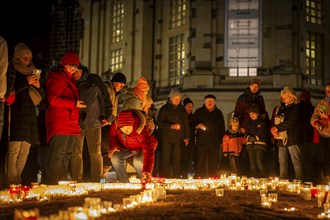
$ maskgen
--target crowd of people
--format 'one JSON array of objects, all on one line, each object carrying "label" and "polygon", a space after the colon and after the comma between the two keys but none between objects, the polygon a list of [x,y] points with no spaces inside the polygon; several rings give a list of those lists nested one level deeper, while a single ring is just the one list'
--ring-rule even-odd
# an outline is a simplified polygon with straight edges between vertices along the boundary
[{"label": "crowd of people", "polygon": [[135,87],[126,88],[126,75],[120,72],[114,74],[110,80],[103,80],[98,74],[90,73],[88,68],[81,63],[76,52],[68,50],[60,61],[60,65],[49,70],[34,65],[32,52],[26,44],[20,43],[16,45],[13,56],[9,56],[6,40],[0,37],[0,134],[2,152],[6,152],[1,171],[1,189],[17,183],[27,185],[37,181],[37,173],[41,171],[41,182],[47,184],[56,184],[61,180],[85,181],[98,182],[106,177],[108,172],[113,168],[119,182],[129,182],[126,163],[131,163],[142,183],[150,182],[153,175],[168,178],[211,178],[227,173],[262,178],[278,176],[282,179],[295,179],[317,183],[330,182],[330,82],[325,87],[325,97],[314,107],[311,102],[311,92],[302,90],[299,97],[291,87],[284,87],[279,94],[279,104],[273,110],[271,116],[267,113],[258,78],[252,79],[249,85],[238,98],[227,128],[221,108],[216,105],[217,97],[212,94],[205,95],[203,105],[194,110],[194,102],[188,97],[184,98],[179,88],[172,88],[165,104],[157,110],[149,93],[150,87],[144,76],[139,78]]}]

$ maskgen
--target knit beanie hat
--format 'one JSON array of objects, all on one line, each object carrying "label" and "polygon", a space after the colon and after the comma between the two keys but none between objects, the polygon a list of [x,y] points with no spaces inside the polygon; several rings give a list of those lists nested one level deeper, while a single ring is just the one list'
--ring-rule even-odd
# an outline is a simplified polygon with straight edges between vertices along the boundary
[{"label": "knit beanie hat", "polygon": [[122,128],[120,127],[127,126],[133,126],[135,122],[133,115],[131,111],[123,111],[121,112],[120,112],[117,118],[117,127]]},{"label": "knit beanie hat", "polygon": [[214,99],[215,101],[216,99],[216,97],[214,95],[210,94],[206,95],[204,98],[204,100],[210,98]]},{"label": "knit beanie hat", "polygon": [[258,106],[256,105],[251,105],[248,111],[250,113],[251,112],[255,113],[260,114],[260,110]]},{"label": "knit beanie hat", "polygon": [[194,104],[193,103],[193,101],[189,98],[185,98],[183,101],[183,105],[185,106],[190,103]]},{"label": "knit beanie hat", "polygon": [[299,96],[299,100],[303,102],[311,102],[311,93],[309,91],[305,90],[304,92],[303,90]]},{"label": "knit beanie hat", "polygon": [[144,77],[140,77],[137,82],[136,88],[142,91],[149,91],[150,88],[147,81]]},{"label": "knit beanie hat", "polygon": [[179,89],[177,88],[172,88],[170,92],[170,99],[171,99],[175,96],[180,96],[181,98],[181,93]]},{"label": "knit beanie hat", "polygon": [[126,84],[126,77],[123,73],[119,72],[118,72],[114,74],[111,80],[113,82],[117,82],[121,83]]},{"label": "knit beanie hat", "polygon": [[32,57],[32,52],[24,43],[20,43],[15,46],[14,58],[18,58],[22,56],[22,55],[26,55]]},{"label": "knit beanie hat", "polygon": [[250,81],[250,85],[255,84],[257,84],[260,88],[260,83],[259,79],[255,78]]},{"label": "knit beanie hat", "polygon": [[67,51],[65,55],[63,57],[60,63],[63,67],[64,66],[72,64],[79,65],[80,63],[79,57],[78,56],[76,52],[72,51]]}]

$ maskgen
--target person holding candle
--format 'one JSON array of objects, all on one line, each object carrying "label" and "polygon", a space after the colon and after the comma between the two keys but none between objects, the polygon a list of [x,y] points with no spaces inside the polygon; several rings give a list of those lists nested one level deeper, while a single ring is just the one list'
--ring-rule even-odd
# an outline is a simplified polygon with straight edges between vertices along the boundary
[{"label": "person holding candle", "polygon": [[[189,142],[190,132],[189,122],[186,111],[181,102],[181,91],[177,88],[172,88],[170,92],[170,96],[167,103],[160,108],[157,120],[158,127],[159,133],[159,138],[161,145],[161,176],[168,178],[180,178],[180,171],[181,147],[187,147]],[[171,160],[172,162],[172,173],[171,170]]]},{"label": "person holding candle", "polygon": [[155,136],[150,131],[146,125],[146,120],[145,116],[140,110],[133,110],[121,111],[118,115],[117,119],[112,123],[109,131],[110,151],[108,155],[115,171],[119,182],[129,183],[129,179],[123,161],[133,156],[133,165],[137,172],[138,177],[141,178],[141,182],[147,183],[151,181],[154,159],[154,152],[157,146],[158,142]]},{"label": "person holding candle", "polygon": [[213,94],[209,94],[204,97],[204,105],[196,110],[194,113],[194,117],[193,119],[196,131],[196,143],[198,155],[197,176],[204,178],[213,177],[217,175],[218,165],[218,161],[223,162],[219,156],[221,154],[219,146],[221,145],[222,139],[225,132],[225,124],[223,114],[221,110],[215,105],[216,98]]},{"label": "person holding candle", "polygon": [[319,135],[319,139],[321,147],[323,158],[322,157],[323,167],[323,176],[324,174],[323,180],[326,185],[330,182],[330,82],[326,84],[325,91],[326,95],[325,98],[321,99],[315,108],[312,116],[310,122],[312,126],[313,126]]},{"label": "person holding candle", "polygon": [[294,170],[296,180],[302,180],[303,175],[302,171],[301,156],[300,147],[302,143],[302,127],[300,117],[301,109],[300,111],[300,106],[298,103],[298,98],[294,90],[289,87],[285,87],[280,93],[280,97],[283,103],[277,113],[277,117],[278,116],[283,114],[284,118],[282,123],[276,125],[271,128],[271,133],[275,138],[279,137],[279,133],[283,131],[287,131],[287,141],[285,144],[280,138],[277,142],[277,146],[279,147],[279,156],[280,178],[283,179],[289,179],[289,167],[288,160],[290,155]]}]

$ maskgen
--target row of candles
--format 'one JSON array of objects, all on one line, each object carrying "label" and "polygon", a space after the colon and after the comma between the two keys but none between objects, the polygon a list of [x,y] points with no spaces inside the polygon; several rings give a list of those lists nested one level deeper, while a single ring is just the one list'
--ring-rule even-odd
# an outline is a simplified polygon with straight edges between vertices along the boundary
[{"label": "row of candles", "polygon": [[[223,175],[217,178],[203,179],[175,179],[153,178],[153,183],[146,184],[146,189],[154,189],[157,187],[162,186],[166,190],[179,190],[177,189],[188,190],[216,189],[216,193],[223,193],[223,190],[253,190],[260,191],[264,190],[277,191],[285,191],[300,194],[303,199],[310,200],[317,197],[318,207],[324,206],[324,212],[320,214],[323,218],[330,218],[329,208],[329,198],[328,194],[329,190],[329,185],[317,185],[315,188],[312,183],[303,183],[300,181],[295,180],[291,182],[288,180],[281,180],[277,177],[261,178],[248,178],[245,176],[240,177],[233,174],[229,176]],[[134,177],[130,178],[130,183],[105,183],[102,181],[99,183],[77,183],[73,181],[61,181],[56,185],[46,186],[48,185],[39,185],[39,183],[33,183],[29,186],[11,185],[9,190],[0,191],[0,203],[20,202],[27,200],[35,199],[39,201],[43,201],[48,200],[55,196],[75,196],[87,194],[90,191],[97,191],[111,189],[140,189],[141,187],[140,180]],[[272,200],[269,199],[263,199],[265,204],[261,203],[261,205],[267,207]],[[124,207],[126,207],[127,200],[125,201]],[[266,197],[272,197],[270,195]]]},{"label": "row of candles", "polygon": [[49,216],[40,216],[39,209],[35,208],[31,210],[25,210],[15,209],[14,214],[14,220],[33,219],[38,220],[63,220],[86,219],[94,219],[111,213],[138,208],[142,206],[156,201],[162,199],[166,198],[166,191],[164,186],[157,186],[157,187],[150,189],[143,190],[141,193],[124,198],[122,204],[114,204],[110,201],[102,201],[101,198],[95,197],[85,197],[83,206],[77,206],[69,207],[65,210],[59,210],[58,213],[52,214]]}]

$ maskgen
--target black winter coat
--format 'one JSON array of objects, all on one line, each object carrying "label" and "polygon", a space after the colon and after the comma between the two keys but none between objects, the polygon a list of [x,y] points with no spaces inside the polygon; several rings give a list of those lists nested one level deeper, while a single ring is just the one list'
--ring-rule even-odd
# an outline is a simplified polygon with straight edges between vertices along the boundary
[{"label": "black winter coat", "polygon": [[[277,114],[278,115],[282,115],[280,114],[284,113],[284,121],[278,125],[276,125],[277,128],[279,132],[287,130],[288,140],[286,146],[299,145],[301,145],[303,141],[302,134],[303,136],[302,126],[302,122],[300,117],[301,115],[301,106],[298,104],[293,103],[286,106],[284,105],[281,106]],[[281,145],[281,141],[277,141],[278,145]]]},{"label": "black winter coat", "polygon": [[[20,72],[16,71],[15,76],[14,91],[15,89],[16,96],[15,100],[11,107],[10,114],[11,112],[10,131],[10,141],[25,141],[31,144],[31,145],[35,144],[39,144],[38,129],[36,107],[33,103],[28,93],[28,86],[29,88],[28,82],[26,78],[27,76],[20,73]],[[45,99],[45,93],[44,89],[40,83],[41,88],[39,89],[36,88],[41,96]]]},{"label": "black winter coat", "polygon": [[90,129],[94,128],[101,127],[101,121],[104,119],[111,122],[112,109],[113,107],[109,97],[108,92],[102,80],[99,75],[95,74],[88,73],[88,69],[83,67],[83,72],[81,78],[77,82],[76,81],[80,100],[84,101],[87,106],[88,107],[80,109],[80,124],[82,129]]},{"label": "black winter coat", "polygon": [[225,124],[223,115],[222,111],[215,106],[215,108],[211,111],[209,111],[203,104],[203,107],[198,108],[194,113],[194,127],[196,127],[199,123],[203,123],[205,125],[206,129],[206,130],[197,129],[196,132],[196,145],[199,146],[206,146],[212,144],[213,146],[220,147],[224,133],[225,133]]},{"label": "black winter coat", "polygon": [[260,114],[267,113],[265,109],[265,105],[263,97],[260,93],[259,90],[257,93],[253,94],[250,89],[251,88],[247,87],[242,95],[240,95],[236,103],[235,109],[234,112],[234,116],[240,118],[240,125],[245,128],[248,122],[249,116],[248,111],[251,105],[255,105],[259,106]]},{"label": "black winter coat", "polygon": [[311,118],[314,112],[314,108],[316,108],[309,102],[302,102],[302,101],[299,103],[301,112],[300,116],[300,120],[302,125],[303,135],[302,134],[303,142],[304,143],[313,143],[314,128],[313,127],[310,123]]},{"label": "black winter coat", "polygon": [[[170,100],[168,100],[167,103],[160,108],[157,120],[158,129],[159,133],[159,138],[163,140],[177,140],[184,141],[182,140],[187,139],[190,137],[189,122],[185,108],[180,103],[178,106],[174,106]],[[172,129],[171,130],[171,125],[177,123],[181,125],[181,129],[179,131]]]}]

